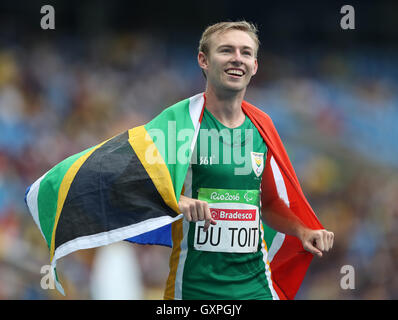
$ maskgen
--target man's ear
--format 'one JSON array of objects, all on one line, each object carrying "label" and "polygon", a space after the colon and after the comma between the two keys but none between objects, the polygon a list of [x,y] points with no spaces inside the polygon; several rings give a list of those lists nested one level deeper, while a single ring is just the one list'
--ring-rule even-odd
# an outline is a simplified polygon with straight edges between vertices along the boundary
[{"label": "man's ear", "polygon": [[207,70],[208,66],[208,60],[206,54],[204,52],[200,51],[198,54],[197,60],[198,58],[198,63],[201,69],[203,70]]},{"label": "man's ear", "polygon": [[207,79],[207,75],[206,73],[208,66],[208,62],[206,54],[203,52],[199,52],[198,55],[197,60],[198,58],[198,63],[202,71],[202,73],[205,79]]},{"label": "man's ear", "polygon": [[258,67],[258,61],[259,60],[255,59],[255,64],[254,69],[253,76],[257,73]]}]

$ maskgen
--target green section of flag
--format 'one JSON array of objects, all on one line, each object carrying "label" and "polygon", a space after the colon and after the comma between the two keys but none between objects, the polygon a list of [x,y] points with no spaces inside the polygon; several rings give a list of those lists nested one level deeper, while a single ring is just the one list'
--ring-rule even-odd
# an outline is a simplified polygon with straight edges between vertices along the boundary
[{"label": "green section of flag", "polygon": [[38,207],[40,226],[46,240],[48,246],[50,249],[57,207],[59,188],[66,173],[76,160],[94,148],[92,147],[88,149],[69,157],[51,169],[41,181],[38,196]]},{"label": "green section of flag", "polygon": [[195,128],[190,116],[189,109],[190,100],[186,99],[164,110],[161,114],[145,125],[145,128],[155,144],[157,149],[161,155],[169,171],[175,189],[175,193],[177,201],[181,192],[191,157],[191,145],[194,135]]},{"label": "green section of flag", "polygon": [[267,250],[268,252],[272,244],[274,238],[277,232],[278,231],[276,231],[268,226],[263,220],[262,222],[264,230],[264,239],[266,243],[267,247]]}]

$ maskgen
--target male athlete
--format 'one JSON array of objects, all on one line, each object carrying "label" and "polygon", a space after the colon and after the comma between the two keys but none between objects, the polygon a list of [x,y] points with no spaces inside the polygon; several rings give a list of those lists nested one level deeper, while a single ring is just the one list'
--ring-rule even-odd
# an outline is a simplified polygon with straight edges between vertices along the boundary
[{"label": "male athlete", "polygon": [[172,246],[169,275],[165,292],[165,299],[293,299],[314,254],[320,256],[332,247],[334,234],[324,229],[304,196],[286,151],[269,116],[244,100],[246,88],[257,69],[257,53],[259,44],[256,28],[246,21],[215,24],[206,29],[200,41],[198,62],[207,80],[205,92],[183,100],[165,109],[147,124],[130,129],[114,137],[67,158],[46,172],[26,190],[25,201],[50,250],[52,272],[58,291],[64,292],[56,276],[56,261],[74,251],[106,245],[124,240],[142,244],[158,244]]},{"label": "male athlete", "polygon": [[251,78],[256,74],[258,67],[257,55],[259,44],[256,27],[244,21],[218,23],[207,28],[203,34],[199,44],[198,63],[206,78],[205,107],[196,144],[196,149],[185,184],[185,193],[180,197],[178,205],[185,218],[173,223],[173,249],[170,261],[170,271],[165,293],[165,299],[276,299],[277,295],[272,285],[272,279],[264,239],[267,228],[262,225],[261,217],[269,227],[281,233],[297,237],[301,242],[304,249],[320,257],[333,246],[334,233],[324,230],[313,230],[305,226],[302,222],[280,198],[280,193],[271,177],[263,177],[264,169],[272,165],[267,145],[254,124],[245,113],[242,106],[246,90]]}]

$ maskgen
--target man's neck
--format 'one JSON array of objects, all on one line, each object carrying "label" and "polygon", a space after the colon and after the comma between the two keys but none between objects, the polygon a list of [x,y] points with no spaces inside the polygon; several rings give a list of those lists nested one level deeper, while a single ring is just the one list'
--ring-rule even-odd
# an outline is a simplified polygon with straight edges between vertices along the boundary
[{"label": "man's neck", "polygon": [[235,128],[239,126],[243,123],[245,119],[245,115],[241,107],[245,92],[245,90],[241,91],[236,94],[222,94],[218,93],[210,87],[207,87],[205,92],[206,100],[206,107],[212,114],[217,120],[227,127],[231,128]]}]

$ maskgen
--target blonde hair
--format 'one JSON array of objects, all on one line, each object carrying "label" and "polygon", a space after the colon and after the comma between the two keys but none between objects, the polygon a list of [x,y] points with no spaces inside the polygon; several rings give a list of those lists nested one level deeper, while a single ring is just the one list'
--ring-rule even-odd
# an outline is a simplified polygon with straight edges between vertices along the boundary
[{"label": "blonde hair", "polygon": [[256,26],[252,23],[242,20],[243,21],[229,22],[221,22],[208,26],[203,33],[200,40],[198,50],[208,55],[209,51],[210,36],[217,32],[221,33],[225,32],[229,30],[238,30],[246,32],[254,41],[256,45],[255,52],[255,56],[257,56],[257,52],[260,44],[258,37],[258,30]]}]

